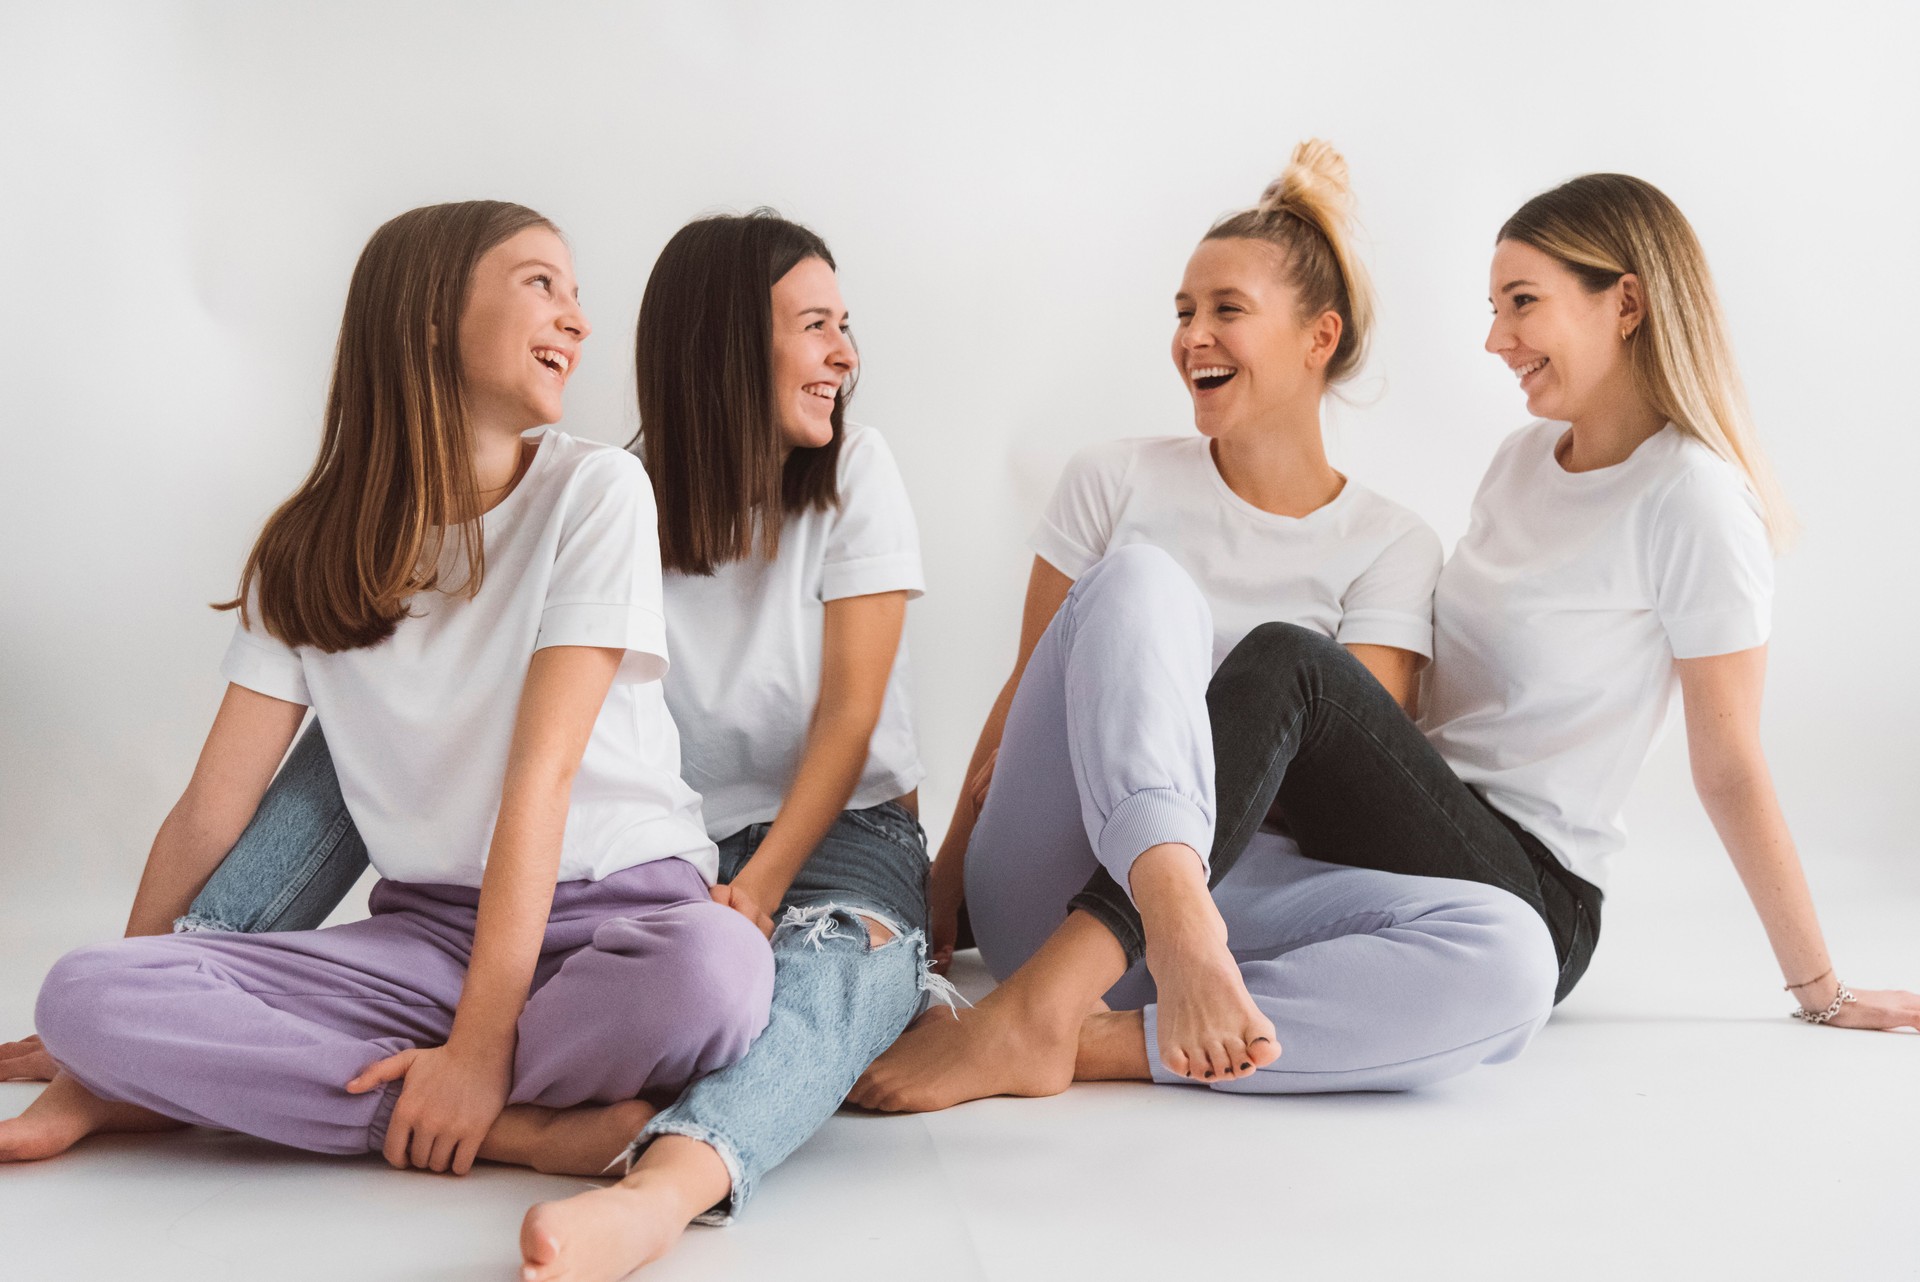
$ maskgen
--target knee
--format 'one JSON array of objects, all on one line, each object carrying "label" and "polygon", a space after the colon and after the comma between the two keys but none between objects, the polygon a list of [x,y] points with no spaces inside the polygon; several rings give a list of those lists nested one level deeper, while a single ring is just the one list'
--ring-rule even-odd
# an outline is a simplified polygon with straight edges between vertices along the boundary
[{"label": "knee", "polygon": [[680,1022],[702,1026],[718,1041],[738,1040],[742,1048],[764,1028],[772,993],[774,965],[768,942],[742,914],[716,903],[696,902],[674,906],[639,922],[620,918],[602,924],[593,941],[597,951],[618,953],[629,951],[616,936],[635,929],[654,933],[658,954],[650,960],[648,984],[669,995]]},{"label": "knee", "polygon": [[1143,543],[1126,545],[1111,551],[1077,581],[1072,591],[1083,607],[1119,602],[1162,618],[1174,610],[1186,610],[1205,622],[1211,631],[1211,612],[1203,594],[1187,572],[1168,552],[1158,546]]},{"label": "knee", "polygon": [[1483,942],[1485,964],[1479,968],[1478,996],[1490,1028],[1497,1032],[1541,1022],[1552,1012],[1559,971],[1557,955],[1549,930],[1537,911],[1516,896],[1494,887],[1484,887],[1467,912]]},{"label": "knee", "polygon": [[37,997],[34,1016],[35,1028],[55,1058],[64,1062],[81,1055],[97,1039],[106,1020],[118,1004],[113,1000],[116,978],[124,973],[129,963],[129,940],[85,946],[62,956],[50,969]]}]

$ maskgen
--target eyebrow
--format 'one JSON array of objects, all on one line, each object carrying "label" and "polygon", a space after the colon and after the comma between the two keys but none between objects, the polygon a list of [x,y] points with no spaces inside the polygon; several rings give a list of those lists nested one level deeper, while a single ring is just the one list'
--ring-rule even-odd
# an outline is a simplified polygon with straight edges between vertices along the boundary
[{"label": "eyebrow", "polygon": [[1501,287],[1500,294],[1504,296],[1517,288],[1524,287],[1539,288],[1535,283],[1527,280],[1514,280]]},{"label": "eyebrow", "polygon": [[[823,306],[816,306],[800,310],[799,316],[818,315],[830,319],[835,315],[830,308]],[[842,313],[842,320],[850,320],[850,314]]]},{"label": "eyebrow", "polygon": [[545,268],[552,273],[559,274],[559,268],[546,260],[536,259],[530,259],[521,262],[509,270],[516,273],[528,267],[536,266]]},{"label": "eyebrow", "polygon": [[[1213,288],[1207,292],[1210,297],[1218,298],[1232,296],[1247,298],[1252,297],[1244,291],[1236,287]],[[1183,290],[1175,294],[1175,301],[1191,301],[1192,295]]]}]

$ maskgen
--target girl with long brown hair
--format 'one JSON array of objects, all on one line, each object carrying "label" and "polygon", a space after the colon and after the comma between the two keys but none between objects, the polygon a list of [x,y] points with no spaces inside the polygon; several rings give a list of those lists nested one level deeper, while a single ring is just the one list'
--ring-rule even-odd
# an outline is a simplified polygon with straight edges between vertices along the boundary
[{"label": "girl with long brown hair", "polygon": [[[379,228],[361,254],[348,291],[320,454],[304,485],[270,518],[243,572],[224,700],[186,791],[155,838],[123,941],[80,949],[56,963],[40,994],[35,1025],[61,1072],[20,1118],[0,1124],[0,1160],[47,1158],[94,1132],[208,1124],[324,1153],[382,1152],[393,1165],[464,1173],[478,1157],[565,1168],[607,1134],[618,1147],[650,1112],[635,1096],[677,1088],[740,1057],[765,1022],[773,975],[769,950],[748,921],[710,899],[717,855],[699,822],[698,799],[678,776],[675,734],[658,684],[668,663],[652,490],[633,456],[549,429],[587,334],[567,246],[549,221],[516,204],[478,201],[414,209]],[[344,800],[380,876],[366,921],[279,934],[167,933],[248,824],[309,707],[325,722]]]}]

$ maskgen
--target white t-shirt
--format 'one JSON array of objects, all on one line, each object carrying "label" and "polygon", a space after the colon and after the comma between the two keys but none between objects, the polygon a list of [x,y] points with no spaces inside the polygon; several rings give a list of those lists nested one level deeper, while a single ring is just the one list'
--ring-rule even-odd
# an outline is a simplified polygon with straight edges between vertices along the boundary
[{"label": "white t-shirt", "polygon": [[1349,480],[1334,500],[1299,519],[1265,512],[1236,495],[1219,474],[1205,436],[1120,439],[1083,449],[1070,461],[1030,542],[1031,549],[1066,576],[1076,580],[1115,547],[1148,542],[1168,552],[1191,576],[1212,608],[1215,630],[1214,667],[1256,626],[1273,621],[1293,622],[1348,645],[1379,645],[1431,656],[1431,596],[1442,558],[1439,540],[1419,516]]},{"label": "white t-shirt", "polygon": [[[718,840],[777,815],[799,765],[819,693],[826,602],[898,590],[918,598],[924,588],[917,529],[902,477],[881,435],[869,428],[848,424],[837,468],[838,507],[787,516],[774,560],[755,555],[723,565],[712,576],[666,575],[667,635],[676,663],[665,684],[667,701],[680,731],[686,778],[702,795],[708,833]],[[868,808],[912,791],[924,777],[914,734],[908,692],[909,661],[904,637],[897,652],[865,767],[848,808]]]},{"label": "white t-shirt", "polygon": [[[547,430],[519,486],[482,518],[486,576],[478,596],[419,593],[392,636],[374,646],[331,654],[286,644],[266,632],[253,610],[254,630],[238,626],[221,669],[228,681],[276,698],[313,707],[322,721],[346,805],[377,872],[395,881],[479,886],[500,804],[509,746],[528,666],[536,649],[567,644],[628,650],[595,723],[571,791],[557,880],[597,880],[632,866],[667,857],[685,858],[713,881],[718,857],[701,824],[699,798],[680,778],[678,741],[658,680],[667,669],[655,505],[645,470],[633,454]],[[456,586],[464,580],[459,545],[450,539],[445,561]]]},{"label": "white t-shirt", "polygon": [[1736,468],[1669,424],[1617,466],[1571,474],[1553,456],[1567,424],[1540,420],[1511,435],[1496,454],[1472,507],[1470,527],[1445,566],[1437,589],[1435,655],[1426,690],[1425,730],[1464,781],[1540,839],[1567,868],[1603,888],[1610,857],[1626,842],[1621,810],[1630,786],[1665,726],[1676,681],[1673,660],[1745,651],[1768,640],[1773,564],[1759,505]]}]

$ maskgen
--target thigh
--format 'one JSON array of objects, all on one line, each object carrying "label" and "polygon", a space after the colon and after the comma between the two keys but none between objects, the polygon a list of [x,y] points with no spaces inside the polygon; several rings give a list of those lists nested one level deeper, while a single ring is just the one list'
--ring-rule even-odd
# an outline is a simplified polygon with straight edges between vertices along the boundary
[{"label": "thigh", "polygon": [[[1543,910],[1538,871],[1525,848],[1445,762],[1384,688],[1341,645],[1297,627],[1267,624],[1252,633],[1222,666],[1208,695],[1219,759],[1220,842],[1244,842],[1268,813],[1281,821],[1307,857],[1402,874],[1474,880],[1502,888]],[[1231,866],[1235,852],[1222,859],[1216,845],[1216,865]]]},{"label": "thigh", "polygon": [[835,907],[873,914],[896,924],[901,931],[925,930],[928,861],[925,835],[916,819],[896,802],[873,807],[843,811],[797,874],[782,901],[781,908],[805,910]]},{"label": "thigh", "polygon": [[966,897],[975,937],[989,970],[1002,980],[1020,966],[1063,921],[1068,903],[1100,865],[1087,837],[1070,750],[1062,650],[1057,616],[1032,654],[1008,712],[989,791],[969,843],[966,864]]}]

